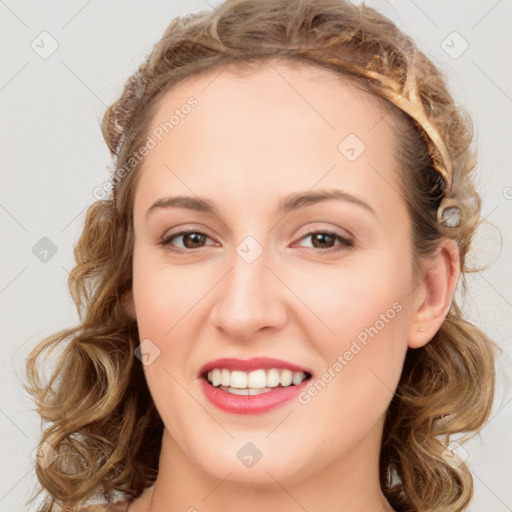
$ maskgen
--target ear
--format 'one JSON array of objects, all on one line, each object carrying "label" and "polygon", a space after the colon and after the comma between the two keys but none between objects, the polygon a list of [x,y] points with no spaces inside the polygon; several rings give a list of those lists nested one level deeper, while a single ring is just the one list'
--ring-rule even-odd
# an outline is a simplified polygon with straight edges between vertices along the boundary
[{"label": "ear", "polygon": [[460,272],[458,244],[453,240],[443,238],[440,242],[434,256],[426,260],[422,266],[422,279],[415,291],[414,311],[409,333],[408,344],[409,348],[419,348],[425,345],[432,339],[443,323],[450,308]]},{"label": "ear", "polygon": [[125,310],[129,316],[131,318],[135,320],[136,318],[136,312],[133,294],[133,292],[131,289],[127,292],[126,292],[122,299]]}]

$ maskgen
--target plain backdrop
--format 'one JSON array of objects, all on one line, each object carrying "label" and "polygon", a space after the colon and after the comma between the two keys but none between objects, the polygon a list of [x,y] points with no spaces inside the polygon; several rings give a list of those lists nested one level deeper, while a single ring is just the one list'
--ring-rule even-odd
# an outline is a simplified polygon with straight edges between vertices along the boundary
[{"label": "plain backdrop", "polygon": [[[77,316],[67,289],[68,272],[73,266],[73,248],[83,225],[85,209],[94,199],[91,191],[107,179],[108,152],[100,131],[100,120],[107,106],[119,95],[123,84],[175,16],[208,8],[220,2],[164,0],[83,0],[55,1],[0,0],[1,38],[0,100],[1,104],[1,180],[0,203],[1,249],[0,297],[1,310],[0,505],[1,512],[27,511],[24,502],[36,485],[32,457],[40,432],[39,420],[22,385],[24,359],[33,346],[48,335],[76,323]],[[463,306],[469,318],[504,347],[498,368],[497,396],[492,418],[481,434],[464,445],[475,480],[475,498],[470,510],[474,512],[512,512],[512,395],[509,384],[511,374],[512,280],[510,269],[512,250],[512,151],[512,0],[420,0],[377,0],[366,3],[384,12],[416,40],[422,50],[448,75],[450,86],[457,101],[468,109],[475,122],[475,137],[479,150],[479,183],[483,200],[482,224],[471,261],[489,268],[468,278],[469,292]]]}]

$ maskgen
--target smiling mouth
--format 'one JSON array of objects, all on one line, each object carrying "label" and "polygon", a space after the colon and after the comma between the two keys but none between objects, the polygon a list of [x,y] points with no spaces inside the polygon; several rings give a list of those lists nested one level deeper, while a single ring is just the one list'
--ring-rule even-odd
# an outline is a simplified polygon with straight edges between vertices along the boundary
[{"label": "smiling mouth", "polygon": [[226,368],[215,368],[207,372],[203,372],[202,376],[210,385],[226,392],[236,395],[258,395],[282,388],[292,387],[298,385],[311,378],[311,373],[300,371],[294,371],[284,368],[262,368],[247,372],[239,370],[230,370]]}]

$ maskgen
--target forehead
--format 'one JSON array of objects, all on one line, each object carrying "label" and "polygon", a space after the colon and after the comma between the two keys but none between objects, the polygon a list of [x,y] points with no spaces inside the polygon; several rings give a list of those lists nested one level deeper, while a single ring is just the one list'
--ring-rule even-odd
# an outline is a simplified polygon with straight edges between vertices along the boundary
[{"label": "forehead", "polygon": [[[394,147],[395,129],[386,101],[369,93],[359,84],[348,80],[329,70],[294,62],[272,61],[241,68],[233,65],[211,69],[177,83],[161,98],[150,124],[149,133],[156,143],[143,162],[138,187],[156,189],[166,181],[186,192],[186,186],[197,188],[209,183],[218,185],[227,184],[233,189],[237,181],[245,188],[258,186],[269,190],[308,189],[321,179],[323,186],[339,184],[340,178],[348,188],[382,188],[383,180],[394,180],[389,174],[396,166]],[[196,105],[190,109],[191,97]],[[334,167],[336,172],[326,173]]]},{"label": "forehead", "polygon": [[[153,109],[153,128],[168,118],[173,109],[178,109],[193,94],[202,104],[201,110],[206,113],[206,108],[222,108],[236,101],[247,102],[254,106],[269,105],[276,103],[303,110],[306,117],[314,113],[315,119],[335,130],[336,119],[332,119],[337,111],[336,107],[343,107],[348,115],[352,109],[370,116],[373,122],[370,128],[385,118],[389,121],[393,121],[389,102],[371,93],[369,87],[365,82],[346,75],[341,75],[324,67],[286,59],[272,59],[270,60],[222,64],[190,76],[171,86]],[[322,111],[326,106],[334,110]],[[247,104],[245,108],[248,112],[251,106]]]}]

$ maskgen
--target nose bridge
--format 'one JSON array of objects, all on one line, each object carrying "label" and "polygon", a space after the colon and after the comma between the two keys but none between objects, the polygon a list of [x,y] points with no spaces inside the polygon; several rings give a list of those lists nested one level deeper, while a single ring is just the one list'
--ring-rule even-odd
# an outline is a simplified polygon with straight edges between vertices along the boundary
[{"label": "nose bridge", "polygon": [[283,295],[284,291],[282,286],[267,266],[270,262],[268,252],[252,237],[248,235],[237,247],[232,259],[232,268],[222,283],[212,313],[212,320],[215,326],[223,330],[225,334],[238,339],[248,339],[262,329],[282,326],[286,319],[286,308]]}]

